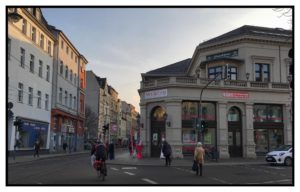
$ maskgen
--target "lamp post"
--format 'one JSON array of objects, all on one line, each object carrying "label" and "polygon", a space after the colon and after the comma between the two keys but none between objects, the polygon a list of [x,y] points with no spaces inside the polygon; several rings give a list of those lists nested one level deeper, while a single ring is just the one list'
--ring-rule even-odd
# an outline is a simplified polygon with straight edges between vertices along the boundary
[{"label": "lamp post", "polygon": [[[223,73],[217,73],[215,77],[208,82],[206,84],[203,88],[201,88],[199,104],[198,116],[198,120],[197,124],[200,124],[200,129],[202,125],[202,95],[204,90],[213,82],[217,80],[217,78]],[[204,136],[199,129],[198,130],[198,142],[201,138],[202,143],[204,139],[203,135]],[[200,70],[198,70],[200,69],[196,70],[197,78],[199,78],[200,81]],[[196,124],[196,128],[197,130],[197,126]],[[201,133],[201,135],[199,134]]]}]

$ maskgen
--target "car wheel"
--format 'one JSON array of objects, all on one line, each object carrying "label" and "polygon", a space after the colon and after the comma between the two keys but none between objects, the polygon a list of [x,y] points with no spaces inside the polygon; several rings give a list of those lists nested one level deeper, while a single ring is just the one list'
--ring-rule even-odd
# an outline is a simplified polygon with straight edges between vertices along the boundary
[{"label": "car wheel", "polygon": [[291,166],[292,164],[292,158],[288,157],[286,158],[285,159],[284,164],[287,166]]}]

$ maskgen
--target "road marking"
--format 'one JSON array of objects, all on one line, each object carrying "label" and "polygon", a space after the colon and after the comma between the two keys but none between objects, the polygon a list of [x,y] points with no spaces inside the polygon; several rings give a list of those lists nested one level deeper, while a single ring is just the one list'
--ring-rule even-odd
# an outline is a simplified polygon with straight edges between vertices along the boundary
[{"label": "road marking", "polygon": [[111,167],[112,170],[119,171],[117,168]]},{"label": "road marking", "polygon": [[142,179],[142,180],[151,184],[158,184],[158,183],[149,179],[145,178]]},{"label": "road marking", "polygon": [[232,184],[230,183],[225,181],[214,177],[209,177],[212,179],[219,182],[226,184]]},{"label": "road marking", "polygon": [[128,172],[123,172],[125,173],[132,176],[132,175],[136,175],[134,173]]},{"label": "road marking", "polygon": [[137,169],[136,167],[122,167],[123,170],[126,170]]},{"label": "road marking", "polygon": [[285,179],[281,180],[271,181],[262,182],[265,184],[274,183],[287,182],[291,181],[291,179]]}]

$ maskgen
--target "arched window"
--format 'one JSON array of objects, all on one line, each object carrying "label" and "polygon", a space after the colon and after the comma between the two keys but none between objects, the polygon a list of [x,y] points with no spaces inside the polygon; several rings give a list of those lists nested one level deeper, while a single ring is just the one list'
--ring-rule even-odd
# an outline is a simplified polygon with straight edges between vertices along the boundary
[{"label": "arched window", "polygon": [[240,121],[240,113],[239,109],[235,107],[231,107],[228,113],[228,120],[229,122],[233,122]]}]

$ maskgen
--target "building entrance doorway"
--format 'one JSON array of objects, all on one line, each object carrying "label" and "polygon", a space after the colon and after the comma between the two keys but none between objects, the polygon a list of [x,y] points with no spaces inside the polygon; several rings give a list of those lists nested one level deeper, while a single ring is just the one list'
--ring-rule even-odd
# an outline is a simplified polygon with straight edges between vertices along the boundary
[{"label": "building entrance doorway", "polygon": [[242,127],[241,112],[237,107],[233,107],[229,109],[227,120],[228,118],[228,135],[229,153],[230,157],[242,157]]},{"label": "building entrance doorway", "polygon": [[165,110],[161,107],[156,107],[152,110],[151,117],[151,139],[150,137],[151,143],[151,157],[160,157],[161,143],[162,138],[165,138],[165,131],[166,115]]}]

